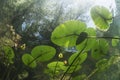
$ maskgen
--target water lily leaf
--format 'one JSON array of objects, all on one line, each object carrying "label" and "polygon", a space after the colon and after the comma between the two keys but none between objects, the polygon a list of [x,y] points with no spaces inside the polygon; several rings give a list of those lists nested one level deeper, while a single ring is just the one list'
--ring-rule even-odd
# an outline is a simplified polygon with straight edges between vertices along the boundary
[{"label": "water lily leaf", "polygon": [[73,64],[74,65],[79,65],[83,63],[86,59],[87,57],[87,53],[82,53],[78,56],[79,53],[76,53],[72,54],[68,60],[68,63],[71,64],[76,57],[77,57],[77,58]]},{"label": "water lily leaf", "polygon": [[84,22],[72,20],[73,21],[68,21],[56,27],[54,31],[52,33],[51,39],[53,43],[54,43],[59,46],[65,47],[69,47],[67,46],[71,47],[76,45],[76,41],[80,33],[85,31],[86,27],[86,24]]},{"label": "water lily leaf", "polygon": [[[80,65],[72,65],[68,71],[66,72],[68,73],[72,73],[77,71],[81,69],[83,67]],[[67,68],[70,66],[67,66],[66,71],[67,69]]]},{"label": "water lily leaf", "polygon": [[12,48],[8,46],[3,46],[5,47],[2,47],[5,54],[5,57],[10,61],[8,62],[13,63],[13,60],[11,59],[13,59],[15,55],[14,56],[14,52]]},{"label": "water lily leaf", "polygon": [[29,54],[25,54],[22,56],[22,60],[25,65],[30,67],[31,68],[35,68],[37,65],[35,59]]},{"label": "water lily leaf", "polygon": [[85,32],[81,32],[78,38],[77,37],[76,45],[80,44],[81,43],[87,38],[88,34]]},{"label": "water lily leaf", "polygon": [[107,41],[104,39],[101,39],[97,40],[95,45],[92,50],[91,56],[95,59],[97,60],[102,58],[107,55],[108,49],[109,49],[109,45]]},{"label": "water lily leaf", "polygon": [[57,71],[62,70],[66,70],[67,68],[64,63],[64,62],[59,61],[55,61],[50,63],[47,65],[48,68],[54,71],[55,69]]},{"label": "water lily leaf", "polygon": [[107,31],[109,29],[110,25],[111,22],[112,24],[112,13],[106,8],[102,6],[94,6],[91,10],[91,16],[94,22],[98,29],[105,31]]},{"label": "water lily leaf", "polygon": [[[81,43],[76,46],[77,50],[79,51],[84,48],[85,51],[89,51],[94,45],[96,40],[95,38],[88,38],[86,39]],[[91,28],[87,28],[84,32],[85,32],[89,35],[87,35],[88,37],[93,36],[95,37],[96,36],[96,32],[95,29]]]},{"label": "water lily leaf", "polygon": [[55,56],[56,52],[55,48],[54,48],[50,46],[44,45],[40,45],[42,46],[36,46],[36,47],[32,49],[31,54],[35,60],[36,59],[38,61],[45,62],[43,61],[47,61],[51,59]]}]

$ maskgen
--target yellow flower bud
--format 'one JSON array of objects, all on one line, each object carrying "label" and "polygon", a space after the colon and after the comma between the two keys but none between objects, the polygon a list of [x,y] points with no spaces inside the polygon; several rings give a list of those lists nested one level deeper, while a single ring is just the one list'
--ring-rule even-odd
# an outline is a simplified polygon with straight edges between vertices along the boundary
[{"label": "yellow flower bud", "polygon": [[61,53],[59,53],[58,57],[61,58],[63,58],[63,54]]},{"label": "yellow flower bud", "polygon": [[19,47],[23,50],[25,50],[26,46],[26,44],[23,44]]},{"label": "yellow flower bud", "polygon": [[64,60],[64,64],[66,65],[67,64],[67,60]]}]

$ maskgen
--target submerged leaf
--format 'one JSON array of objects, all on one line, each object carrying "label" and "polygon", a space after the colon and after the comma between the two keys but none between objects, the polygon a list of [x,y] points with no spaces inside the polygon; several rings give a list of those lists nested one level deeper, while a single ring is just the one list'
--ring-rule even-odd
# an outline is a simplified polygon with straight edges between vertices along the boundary
[{"label": "submerged leaf", "polygon": [[40,45],[42,46],[36,46],[36,47],[32,49],[31,54],[35,60],[36,58],[37,61],[41,61],[41,62],[50,60],[51,59],[55,56],[56,51],[55,48],[54,48],[50,46],[44,45]]},{"label": "submerged leaf", "polygon": [[76,45],[80,44],[81,43],[87,38],[88,34],[85,32],[81,32],[78,38],[77,37]]},{"label": "submerged leaf", "polygon": [[104,39],[100,39],[98,40],[97,40],[95,45],[92,49],[92,51],[91,55],[93,58],[97,60],[102,58],[107,55],[108,49],[109,49],[109,45],[107,41]]},{"label": "submerged leaf", "polygon": [[[72,65],[68,71],[66,72],[68,73],[72,73],[77,71],[81,69],[83,67],[80,65]],[[69,67],[68,65],[67,67]],[[66,68],[66,70],[67,70],[67,69]]]},{"label": "submerged leaf", "polygon": [[51,39],[53,43],[54,43],[59,46],[68,47],[68,46],[71,47],[76,45],[76,41],[78,37],[81,32],[85,31],[86,27],[86,24],[80,21],[76,21],[74,20],[72,21],[68,21],[63,24],[60,25],[56,27],[54,31],[52,33]]},{"label": "submerged leaf", "polygon": [[22,60],[25,65],[30,67],[31,68],[35,68],[37,66],[36,62],[33,57],[29,54],[25,54],[22,56]]},{"label": "submerged leaf", "polygon": [[57,71],[62,70],[66,70],[67,68],[64,63],[64,62],[59,61],[55,61],[50,63],[47,65],[48,68],[54,71],[55,69]]},{"label": "submerged leaf", "polygon": [[78,56],[79,53],[75,53],[71,55],[68,61],[69,64],[71,64],[76,57],[75,63],[74,61],[73,65],[79,65],[83,63],[86,59],[87,57],[87,53],[82,53]]},{"label": "submerged leaf", "polygon": [[94,6],[91,10],[91,16],[94,22],[98,29],[105,31],[109,29],[110,25],[110,24],[112,21],[112,13],[106,8],[102,6]]},{"label": "submerged leaf", "polygon": [[[83,47],[85,51],[89,51],[94,45],[96,41],[96,39],[95,38],[88,38],[86,39],[81,43],[76,46],[77,50],[79,51],[83,49]],[[92,36],[96,36],[96,32],[95,29],[91,28],[87,28],[84,32],[86,32],[88,36],[88,37]]]},{"label": "submerged leaf", "polygon": [[3,50],[5,54],[5,56],[9,62],[9,63],[13,63],[13,59],[15,55],[14,56],[14,52],[12,48],[8,46],[4,46],[3,49]]}]

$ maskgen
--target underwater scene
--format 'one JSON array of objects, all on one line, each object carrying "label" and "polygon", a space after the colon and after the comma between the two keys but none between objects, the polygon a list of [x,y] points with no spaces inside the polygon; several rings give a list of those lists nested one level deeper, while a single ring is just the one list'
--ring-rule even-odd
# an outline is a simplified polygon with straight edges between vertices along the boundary
[{"label": "underwater scene", "polygon": [[120,80],[120,0],[0,0],[0,80]]}]

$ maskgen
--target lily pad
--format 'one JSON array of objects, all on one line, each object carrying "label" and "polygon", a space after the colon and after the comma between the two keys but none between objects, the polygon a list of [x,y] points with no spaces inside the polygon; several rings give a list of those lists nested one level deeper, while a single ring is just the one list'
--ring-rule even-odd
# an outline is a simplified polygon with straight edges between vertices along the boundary
[{"label": "lily pad", "polygon": [[73,61],[76,57],[75,63],[74,61],[73,65],[79,65],[83,63],[86,59],[87,57],[87,53],[82,53],[79,55],[78,56],[79,53],[75,53],[71,55],[68,61],[69,64],[72,64]]},{"label": "lily pad", "polygon": [[37,65],[35,59],[29,54],[25,54],[22,56],[22,60],[25,65],[30,67],[31,68],[35,68]]},{"label": "lily pad", "polygon": [[112,24],[112,13],[106,8],[102,6],[94,6],[91,10],[91,16],[94,22],[98,29],[102,30],[103,31],[107,31],[109,29],[110,25],[111,22]]},{"label": "lily pad", "polygon": [[54,71],[55,69],[57,71],[62,70],[66,70],[67,67],[65,66],[64,62],[59,61],[55,61],[50,63],[47,65],[48,68]]},{"label": "lily pad", "polygon": [[77,50],[79,51],[83,49],[83,47],[85,51],[89,51],[94,45],[96,40],[97,39],[93,38],[93,36],[96,37],[96,33],[95,29],[91,28],[87,28],[85,31],[88,35],[87,34],[88,38],[87,38],[81,43],[76,46]]},{"label": "lily pad", "polygon": [[67,46],[71,47],[76,45],[76,41],[80,33],[85,31],[86,27],[86,24],[85,23],[80,21],[72,20],[73,21],[68,21],[56,27],[54,31],[52,33],[51,39],[53,43],[54,43],[59,46],[65,47],[69,47]]},{"label": "lily pad", "polygon": [[47,61],[51,59],[55,56],[56,53],[56,49],[50,46],[44,45],[40,45],[42,46],[36,46],[36,47],[32,49],[31,54],[35,60],[36,59],[38,61],[42,62]]},{"label": "lily pad", "polygon": [[95,59],[98,60],[102,58],[107,55],[109,47],[109,46],[108,42],[104,39],[100,39],[98,40],[97,40],[95,45],[92,50],[91,56]]},{"label": "lily pad", "polygon": [[4,46],[3,48],[4,54],[5,52],[5,57],[10,61],[8,62],[13,63],[13,59],[15,55],[14,56],[14,52],[12,48],[8,46]]}]

